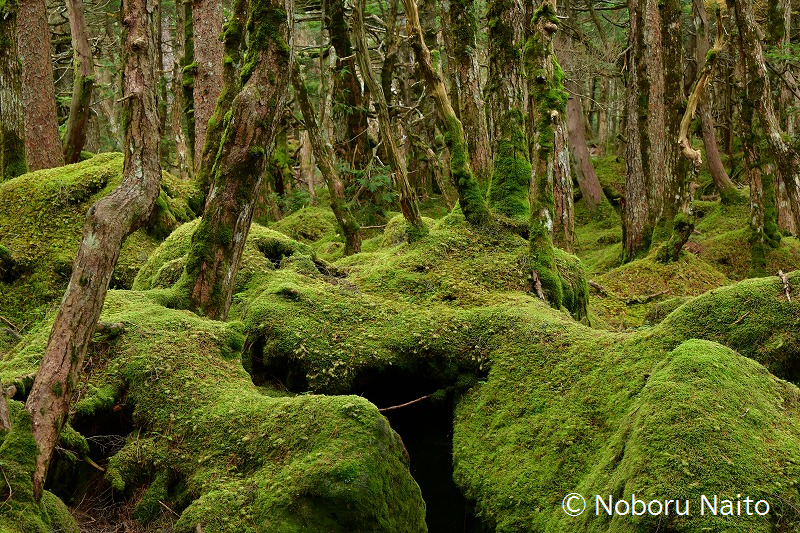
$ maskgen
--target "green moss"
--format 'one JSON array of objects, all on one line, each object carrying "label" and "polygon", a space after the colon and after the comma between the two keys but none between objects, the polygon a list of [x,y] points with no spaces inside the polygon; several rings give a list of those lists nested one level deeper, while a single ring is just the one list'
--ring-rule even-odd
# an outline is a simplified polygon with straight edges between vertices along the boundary
[{"label": "green moss", "polygon": [[501,137],[497,140],[492,170],[491,181],[487,195],[490,207],[505,217],[527,222],[530,216],[529,193],[531,174],[531,165],[528,155],[528,142],[524,127],[524,118],[518,109],[507,113],[503,118],[504,124],[498,126],[498,131],[502,132]]},{"label": "green moss", "polygon": [[[93,159],[73,165],[30,173],[0,184],[0,243],[14,259],[14,280],[0,281],[0,314],[24,331],[53,311],[53,307],[59,302],[71,273],[71,267],[82,233],[87,210],[95,201],[111,192],[121,181],[123,155],[113,154],[99,154]],[[131,235],[123,246],[117,266],[112,277],[112,287],[130,287],[137,272],[147,259],[148,254],[158,246],[158,240],[143,229]],[[164,173],[161,199],[168,204],[165,212],[177,221],[193,218],[193,212],[186,205],[194,193],[192,185]]]}]

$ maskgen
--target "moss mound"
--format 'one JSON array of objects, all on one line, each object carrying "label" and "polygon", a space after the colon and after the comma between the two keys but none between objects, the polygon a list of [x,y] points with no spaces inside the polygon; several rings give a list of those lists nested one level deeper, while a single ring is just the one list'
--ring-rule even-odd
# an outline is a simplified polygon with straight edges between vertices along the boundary
[{"label": "moss mound", "polygon": [[[77,164],[30,173],[0,184],[0,309],[0,313],[23,331],[49,314],[61,297],[71,274],[72,265],[82,232],[87,210],[98,199],[110,193],[120,183],[123,163],[122,154],[106,153]],[[164,173],[161,193],[156,210],[147,228],[137,231],[126,240],[112,279],[112,287],[130,287],[137,272],[162,237],[181,221],[187,221],[195,216],[190,206],[195,200],[194,185]],[[4,268],[13,261],[13,269]]]},{"label": "moss mound", "polygon": [[[112,486],[135,500],[134,514],[143,525],[156,521],[165,510],[159,500],[181,515],[173,530],[178,532],[211,531],[424,531],[424,506],[417,485],[410,476],[404,446],[374,406],[358,396],[282,396],[257,389],[239,361],[243,340],[240,325],[208,321],[190,313],[162,308],[144,293],[110,291],[102,320],[125,323],[125,332],[92,354],[92,366],[72,415],[75,426],[118,406],[131,411],[135,429],[124,447],[109,460],[106,476]],[[24,356],[19,348],[0,364],[0,375],[8,375],[7,365]],[[33,351],[42,346],[35,337],[27,349]]]}]

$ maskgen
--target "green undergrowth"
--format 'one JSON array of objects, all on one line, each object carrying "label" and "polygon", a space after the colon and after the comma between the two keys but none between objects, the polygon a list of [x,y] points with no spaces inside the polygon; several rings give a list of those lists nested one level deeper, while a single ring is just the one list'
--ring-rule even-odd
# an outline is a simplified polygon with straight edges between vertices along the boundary
[{"label": "green undergrowth", "polygon": [[[123,161],[122,154],[106,153],[77,164],[30,173],[0,184],[0,247],[7,249],[14,267],[0,278],[0,314],[22,331],[28,330],[33,324],[52,313],[68,282],[87,211],[95,201],[111,192],[120,183]],[[164,173],[162,179],[162,190],[154,213],[147,227],[134,233],[125,241],[112,280],[112,287],[130,287],[135,276],[159,241],[181,223],[194,218],[193,208],[196,194],[193,185]]]},{"label": "green undergrowth", "polygon": [[[504,317],[515,328],[506,330],[503,344],[490,353],[491,369],[487,380],[472,389],[458,404],[454,428],[454,477],[468,498],[476,502],[476,512],[489,530],[506,532],[665,531],[795,531],[800,524],[796,482],[800,467],[800,389],[770,374],[763,366],[714,341],[725,343],[763,362],[796,360],[795,332],[800,305],[786,301],[772,277],[720,288],[679,307],[659,326],[630,334],[603,332],[555,318],[549,311],[517,307]],[[630,500],[633,493],[639,499],[689,499],[691,512],[689,517],[666,516],[611,516],[595,514],[595,495]],[[700,517],[700,494],[736,500],[738,494],[770,502],[769,516]],[[560,506],[565,495],[575,492],[584,495],[590,507],[576,519],[565,514]],[[736,324],[733,310],[752,309],[751,313]],[[793,274],[791,284],[800,283],[800,275]],[[782,345],[769,340],[777,336],[784,340]],[[771,364],[775,372],[786,366]]]},{"label": "green undergrowth", "polygon": [[[134,428],[125,446],[108,461],[106,477],[116,491],[133,499],[133,516],[143,525],[161,523],[169,508],[181,514],[172,530],[178,532],[210,531],[291,532],[424,531],[425,506],[410,474],[403,444],[374,406],[358,396],[283,395],[265,394],[255,386],[241,364],[240,353],[244,341],[241,324],[209,321],[190,313],[159,307],[148,293],[110,291],[101,320],[124,323],[125,332],[89,354],[92,362],[71,416],[76,427],[119,406],[132,413]],[[0,363],[0,376],[7,376],[6,367],[25,351],[19,347]],[[35,341],[26,349],[42,353]]]}]

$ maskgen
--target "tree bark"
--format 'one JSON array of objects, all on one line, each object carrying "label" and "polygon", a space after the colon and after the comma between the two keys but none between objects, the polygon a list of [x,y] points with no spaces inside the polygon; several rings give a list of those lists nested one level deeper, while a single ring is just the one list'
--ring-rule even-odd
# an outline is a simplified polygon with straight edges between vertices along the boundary
[{"label": "tree bark", "polygon": [[580,102],[579,89],[576,82],[570,80],[567,84],[571,93],[566,108],[566,116],[572,164],[582,196],[590,211],[594,212],[604,199],[603,191],[592,164],[586,141],[583,120],[582,106]]},{"label": "tree bark", "polygon": [[456,116],[440,73],[433,66],[430,51],[424,41],[418,13],[414,0],[404,0],[410,40],[421,72],[436,106],[440,123],[439,127],[444,134],[445,142],[450,153],[451,176],[458,192],[461,209],[467,221],[474,226],[480,226],[488,223],[489,213],[480,186],[471,169],[469,151],[461,121]]},{"label": "tree bark", "polygon": [[194,89],[193,93],[194,103],[195,137],[195,172],[197,172],[201,163],[209,120],[213,115],[222,85],[223,51],[223,44],[220,39],[223,23],[223,3],[217,0],[193,0],[192,11],[192,24],[194,47],[194,62],[197,66],[194,75]]},{"label": "tree bark", "polygon": [[351,255],[360,251],[361,244],[360,227],[348,208],[342,181],[337,174],[333,147],[322,135],[317,122],[316,114],[309,100],[306,88],[301,76],[297,62],[293,62],[292,75],[292,82],[314,153],[316,161],[328,188],[331,207],[345,239],[345,255]]},{"label": "tree bark", "polygon": [[356,57],[362,77],[375,104],[381,135],[392,172],[394,186],[399,196],[400,209],[407,222],[419,233],[425,233],[426,229],[420,215],[417,203],[410,186],[405,165],[401,157],[393,131],[388,108],[382,87],[378,84],[372,70],[363,19],[365,6],[365,0],[357,0],[353,13],[352,21],[354,42],[356,50]]},{"label": "tree bark", "polygon": [[6,0],[5,8],[0,11],[0,182],[26,173],[28,169],[26,158],[22,79],[17,48],[17,5],[13,2]]},{"label": "tree bark", "polygon": [[157,99],[156,47],[153,20],[155,0],[127,0],[123,5],[123,27],[125,31],[125,56],[123,78],[123,114],[127,119],[125,127],[125,158],[122,184],[108,196],[95,203],[89,211],[69,284],[54,322],[43,359],[26,404],[33,421],[33,435],[39,448],[33,480],[35,497],[40,499],[50,460],[68,413],[70,397],[79,378],[87,348],[102,309],[112,272],[125,237],[146,222],[159,193],[160,187],[159,142]]},{"label": "tree bark", "polygon": [[777,171],[786,188],[786,193],[789,199],[796,226],[800,224],[800,155],[792,145],[786,142],[773,106],[772,92],[757,23],[754,16],[752,2],[748,0],[731,0],[742,41],[742,49],[745,59],[745,67],[748,79],[748,94],[755,106],[758,116],[774,158]]},{"label": "tree bark", "polygon": [[73,81],[73,90],[63,147],[65,164],[70,164],[78,162],[86,140],[88,119],[90,114],[91,100],[94,83],[94,62],[88,39],[88,31],[84,15],[83,0],[66,0],[66,8],[70,23],[71,38],[74,51],[73,66],[74,70]]},{"label": "tree bark", "polygon": [[18,38],[19,56],[22,63],[23,89],[23,98],[25,113],[25,137],[28,167],[32,170],[62,166],[64,162],[58,128],[53,70],[50,55],[50,34],[44,0],[19,0],[18,21]]},{"label": "tree bark", "polygon": [[170,112],[170,128],[175,146],[175,156],[173,172],[180,177],[188,178],[191,173],[191,158],[183,123],[184,115],[183,90],[182,86],[185,49],[185,10],[178,1],[175,6],[175,36],[173,40],[173,49],[174,59],[172,81],[172,108]]},{"label": "tree bark", "polygon": [[210,178],[211,186],[206,202],[204,215],[193,236],[185,270],[185,282],[188,286],[191,307],[212,319],[225,320],[229,310],[241,257],[253,217],[255,204],[265,172],[265,165],[270,156],[284,106],[289,79],[289,34],[287,14],[282,0],[250,0],[248,47],[242,71],[243,86],[232,101],[224,122],[224,131]]},{"label": "tree bark", "polygon": [[482,93],[480,83],[480,73],[477,55],[477,24],[474,12],[474,0],[450,0],[450,18],[452,41],[453,82],[456,90],[458,114],[462,123],[469,153],[471,166],[480,185],[485,190],[488,186],[491,173],[492,161]]}]

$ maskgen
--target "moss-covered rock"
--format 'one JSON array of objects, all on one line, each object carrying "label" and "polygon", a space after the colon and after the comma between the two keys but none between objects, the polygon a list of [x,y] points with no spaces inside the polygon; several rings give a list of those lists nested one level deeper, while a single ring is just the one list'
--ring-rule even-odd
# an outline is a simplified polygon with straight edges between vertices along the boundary
[{"label": "moss-covered rock", "polygon": [[[123,163],[122,154],[108,153],[74,165],[34,172],[0,184],[0,246],[7,252],[0,261],[4,265],[8,265],[8,256],[13,259],[14,269],[13,280],[7,275],[0,275],[0,313],[23,331],[53,311],[66,286],[85,220],[86,211],[97,199],[110,193],[120,183]],[[188,203],[194,202],[195,187],[164,172],[158,214],[154,219],[161,228],[157,232],[152,225],[131,235],[124,244],[112,280],[112,287],[130,287],[137,272],[168,228],[163,219],[187,221],[195,216]]]}]

